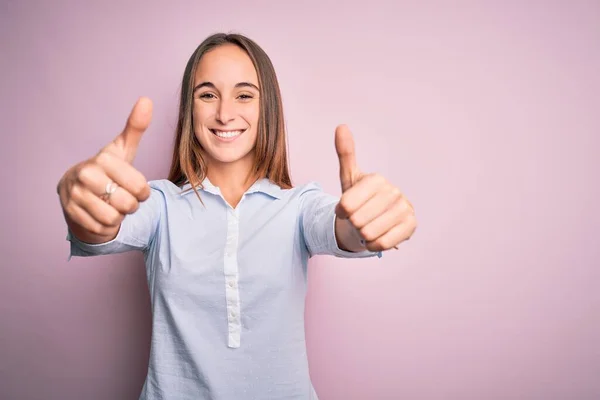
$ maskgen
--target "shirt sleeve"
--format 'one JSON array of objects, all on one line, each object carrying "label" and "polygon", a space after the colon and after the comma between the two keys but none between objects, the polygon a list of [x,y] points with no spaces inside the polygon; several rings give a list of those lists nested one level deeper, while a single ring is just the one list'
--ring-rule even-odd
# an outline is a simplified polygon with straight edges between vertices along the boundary
[{"label": "shirt sleeve", "polygon": [[67,239],[70,243],[70,251],[69,260],[74,256],[86,257],[91,256],[119,253],[134,250],[144,251],[149,247],[157,232],[163,203],[163,194],[161,191],[151,187],[151,193],[149,198],[140,204],[138,209],[133,214],[129,214],[123,219],[118,233],[116,237],[110,241],[98,244],[94,244],[86,243],[80,240],[68,229]]},{"label": "shirt sleeve", "polygon": [[375,256],[382,257],[382,252],[372,252],[367,250],[360,252],[351,252],[340,249],[337,243],[335,232],[335,208],[340,199],[336,197],[323,192],[319,185],[315,183],[311,183],[304,188],[301,194],[300,217],[300,226],[303,238],[310,255],[331,255],[342,258],[362,258]]}]

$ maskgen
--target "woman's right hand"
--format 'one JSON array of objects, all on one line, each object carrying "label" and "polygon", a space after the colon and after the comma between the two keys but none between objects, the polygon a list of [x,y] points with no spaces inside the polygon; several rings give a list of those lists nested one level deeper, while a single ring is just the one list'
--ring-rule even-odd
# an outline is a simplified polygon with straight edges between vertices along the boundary
[{"label": "woman's right hand", "polygon": [[57,189],[67,224],[78,239],[90,243],[102,243],[113,239],[117,234],[121,223],[125,216],[136,211],[140,202],[146,200],[150,194],[150,188],[145,177],[131,165],[143,134],[149,125],[152,115],[152,102],[147,98],[142,97],[137,101],[130,114],[123,132],[93,157],[73,166],[63,175],[58,184]]}]

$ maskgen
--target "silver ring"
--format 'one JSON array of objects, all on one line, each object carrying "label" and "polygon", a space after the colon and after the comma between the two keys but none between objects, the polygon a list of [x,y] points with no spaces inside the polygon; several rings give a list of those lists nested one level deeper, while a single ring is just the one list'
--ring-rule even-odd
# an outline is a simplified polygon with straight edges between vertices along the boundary
[{"label": "silver ring", "polygon": [[108,203],[112,194],[117,191],[118,186],[115,182],[109,181],[106,185],[104,194],[100,197],[104,198],[102,199]]}]

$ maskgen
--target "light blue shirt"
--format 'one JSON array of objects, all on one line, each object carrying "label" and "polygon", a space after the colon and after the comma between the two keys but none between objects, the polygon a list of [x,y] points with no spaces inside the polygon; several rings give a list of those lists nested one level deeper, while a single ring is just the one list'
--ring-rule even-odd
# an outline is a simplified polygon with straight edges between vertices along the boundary
[{"label": "light blue shirt", "polygon": [[304,320],[307,262],[312,255],[327,254],[342,257],[366,257],[379,254],[370,252],[353,253],[340,250],[334,237],[335,207],[339,199],[325,193],[314,183],[285,190],[265,179],[257,181],[244,195],[235,209],[224,200],[219,190],[206,179],[200,192],[204,206],[188,185],[181,188],[166,180],[150,181],[151,195],[135,212],[124,219],[116,239],[103,244],[85,244],[69,233],[72,256],[88,256],[139,250],[144,253],[152,310],[152,336],[149,365],[140,400],[179,400],[316,399],[310,380],[306,352]]}]

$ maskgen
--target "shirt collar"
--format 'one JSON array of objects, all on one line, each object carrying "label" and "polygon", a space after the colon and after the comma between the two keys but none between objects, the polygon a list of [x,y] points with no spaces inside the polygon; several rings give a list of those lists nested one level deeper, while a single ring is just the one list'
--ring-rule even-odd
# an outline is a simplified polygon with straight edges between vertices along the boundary
[{"label": "shirt collar", "polygon": [[[274,198],[279,199],[282,197],[283,191],[279,186],[272,182],[267,178],[263,178],[258,180],[247,190],[245,194],[255,193],[258,192],[266,194]],[[203,181],[200,190],[216,195],[221,195],[220,189],[211,183],[207,176]],[[194,192],[190,183],[186,183],[186,184],[182,186],[181,196]]]}]

